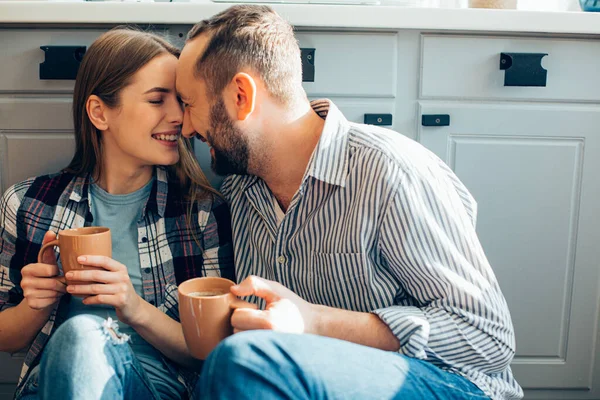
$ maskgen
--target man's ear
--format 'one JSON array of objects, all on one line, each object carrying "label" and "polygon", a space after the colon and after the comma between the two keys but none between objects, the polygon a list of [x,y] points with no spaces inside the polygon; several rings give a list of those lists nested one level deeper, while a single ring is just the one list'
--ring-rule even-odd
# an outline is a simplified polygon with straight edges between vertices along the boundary
[{"label": "man's ear", "polygon": [[244,121],[251,115],[255,108],[256,104],[256,93],[257,91],[256,82],[253,77],[246,73],[238,72],[232,79],[230,83],[230,93],[234,99],[234,114],[239,121]]},{"label": "man's ear", "polygon": [[104,131],[108,129],[107,107],[104,103],[99,97],[95,95],[91,95],[87,100],[86,105],[86,111],[90,120],[95,127],[100,131]]}]

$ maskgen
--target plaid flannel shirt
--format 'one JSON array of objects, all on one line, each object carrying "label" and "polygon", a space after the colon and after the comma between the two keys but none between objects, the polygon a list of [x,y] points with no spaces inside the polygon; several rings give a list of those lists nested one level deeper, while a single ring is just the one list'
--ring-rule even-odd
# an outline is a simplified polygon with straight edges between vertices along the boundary
[{"label": "plaid flannel shirt", "polygon": [[[187,203],[175,184],[169,184],[166,169],[157,166],[152,191],[143,210],[143,217],[138,224],[138,243],[143,285],[143,298],[179,322],[178,308],[177,285],[190,278],[202,276],[221,276],[234,280],[234,271],[229,210],[225,202],[214,195],[194,205],[191,225],[186,221]],[[93,225],[93,217],[90,211],[88,192],[90,177],[75,176],[65,172],[28,179],[9,188],[0,201],[0,311],[17,305],[24,299],[20,285],[22,267],[36,262],[45,232]],[[54,309],[48,321],[34,339],[27,351],[17,390],[19,394],[31,368],[39,363],[40,356],[50,336],[65,319],[68,306],[69,295],[65,295]],[[180,368],[178,378],[186,387],[190,398],[198,374]],[[58,264],[61,268],[60,258],[57,250]]]}]

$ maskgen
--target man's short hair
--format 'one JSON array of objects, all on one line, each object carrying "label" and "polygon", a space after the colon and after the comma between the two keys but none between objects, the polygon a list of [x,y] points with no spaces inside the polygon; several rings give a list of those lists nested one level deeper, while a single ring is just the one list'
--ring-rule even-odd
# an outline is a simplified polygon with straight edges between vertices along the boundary
[{"label": "man's short hair", "polygon": [[302,71],[300,50],[291,25],[268,6],[252,5],[236,5],[196,24],[187,35],[188,41],[206,33],[210,37],[204,52],[196,59],[195,76],[203,79],[206,82],[211,99],[220,94],[236,73],[249,69],[260,76],[271,96],[285,104],[290,103],[298,93],[302,83]]}]

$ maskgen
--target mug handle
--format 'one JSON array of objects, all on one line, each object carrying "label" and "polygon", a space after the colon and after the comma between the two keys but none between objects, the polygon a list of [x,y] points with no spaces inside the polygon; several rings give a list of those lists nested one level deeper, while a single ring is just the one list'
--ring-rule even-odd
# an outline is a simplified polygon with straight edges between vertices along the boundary
[{"label": "mug handle", "polygon": [[[45,252],[46,251],[47,251],[49,247],[60,247],[58,238],[54,240],[43,245],[38,254],[38,263],[42,263],[43,261],[43,256]],[[64,276],[59,276],[55,278],[60,282],[66,285],[66,280]]]}]

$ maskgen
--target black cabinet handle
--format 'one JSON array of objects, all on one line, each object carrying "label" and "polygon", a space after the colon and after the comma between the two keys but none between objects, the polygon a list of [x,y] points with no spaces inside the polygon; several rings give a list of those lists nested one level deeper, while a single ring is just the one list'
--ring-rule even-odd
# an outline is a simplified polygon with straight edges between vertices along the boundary
[{"label": "black cabinet handle", "polygon": [[546,87],[547,77],[547,70],[542,67],[541,62],[543,58],[549,54],[546,53],[501,53],[500,58],[500,69],[505,71],[505,75],[504,86],[537,87]]},{"label": "black cabinet handle", "polygon": [[392,114],[364,114],[364,123],[366,124],[382,126],[391,126],[392,124]]},{"label": "black cabinet handle", "polygon": [[314,82],[315,74],[315,48],[301,48],[302,76],[302,82]]},{"label": "black cabinet handle", "polygon": [[86,46],[41,46],[40,48],[45,52],[45,61],[39,64],[39,78],[42,80],[72,80],[76,79],[78,69],[81,61],[86,51]]},{"label": "black cabinet handle", "polygon": [[428,115],[422,115],[422,126],[449,126],[450,124],[450,116],[446,114],[430,114]]}]

